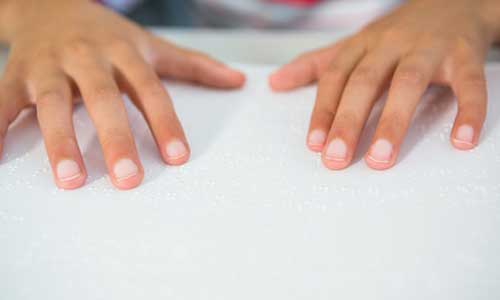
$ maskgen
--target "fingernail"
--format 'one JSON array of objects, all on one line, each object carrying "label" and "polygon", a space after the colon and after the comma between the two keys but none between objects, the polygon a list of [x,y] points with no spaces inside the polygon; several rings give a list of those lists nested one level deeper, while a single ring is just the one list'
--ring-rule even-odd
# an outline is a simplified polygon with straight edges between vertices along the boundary
[{"label": "fingernail", "polygon": [[372,147],[369,155],[370,159],[376,162],[385,163],[389,163],[391,160],[392,153],[393,151],[393,147],[391,143],[387,140],[385,139],[379,139],[374,143]]},{"label": "fingernail", "polygon": [[329,145],[326,152],[326,158],[330,160],[345,161],[347,157],[347,147],[344,141],[341,139],[335,138],[337,139],[332,140]]},{"label": "fingernail", "polygon": [[324,131],[316,129],[310,132],[308,141],[310,146],[322,146],[325,142],[326,138],[326,134]]},{"label": "fingernail", "polygon": [[473,144],[474,138],[474,129],[469,125],[463,125],[458,128],[455,139],[456,139],[456,141],[469,144]]},{"label": "fingernail", "polygon": [[79,165],[74,161],[72,160],[61,160],[57,165],[56,170],[57,176],[59,180],[64,181],[70,181],[79,177],[82,175],[81,172]]},{"label": "fingernail", "polygon": [[187,151],[188,152],[184,143],[179,140],[175,140],[166,145],[166,152],[167,156],[171,159],[176,159],[181,158],[187,155]]},{"label": "fingernail", "polygon": [[137,166],[132,160],[128,159],[122,159],[115,163],[113,171],[115,176],[117,180],[124,180],[134,176],[138,173],[138,168]]}]

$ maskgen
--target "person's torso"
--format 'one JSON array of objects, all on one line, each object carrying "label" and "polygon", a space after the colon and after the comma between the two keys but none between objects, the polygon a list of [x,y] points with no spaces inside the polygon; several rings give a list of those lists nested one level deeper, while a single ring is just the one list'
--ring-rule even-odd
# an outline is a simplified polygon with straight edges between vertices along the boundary
[{"label": "person's torso", "polygon": [[170,9],[175,9],[176,5],[184,9],[188,7],[191,11],[189,15],[193,18],[193,24],[204,26],[231,27],[272,28],[313,29],[324,29],[328,28],[345,29],[358,28],[395,6],[400,0],[107,0],[106,0],[99,0],[114,9],[123,12],[131,11],[137,6],[149,2],[168,1]]}]

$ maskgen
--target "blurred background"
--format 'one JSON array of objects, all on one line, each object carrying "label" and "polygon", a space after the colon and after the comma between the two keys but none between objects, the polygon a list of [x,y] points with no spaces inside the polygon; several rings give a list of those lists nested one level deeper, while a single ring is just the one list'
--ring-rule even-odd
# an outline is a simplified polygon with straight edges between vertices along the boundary
[{"label": "blurred background", "polygon": [[230,28],[311,29],[353,29],[361,26],[395,6],[400,0],[99,0],[113,9],[122,13],[139,23],[146,26],[206,27]]}]

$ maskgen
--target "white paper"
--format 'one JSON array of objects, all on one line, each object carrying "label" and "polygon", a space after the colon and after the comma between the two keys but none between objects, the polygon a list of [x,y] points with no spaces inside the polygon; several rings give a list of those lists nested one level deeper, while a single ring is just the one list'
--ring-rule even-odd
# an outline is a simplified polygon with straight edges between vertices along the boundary
[{"label": "white paper", "polygon": [[167,84],[192,147],[192,160],[183,167],[169,167],[162,163],[152,138],[141,116],[129,104],[130,119],[146,174],[144,182],[138,189],[125,192],[117,191],[108,181],[98,141],[83,107],[77,108],[74,119],[80,145],[89,174],[87,186],[75,191],[62,191],[55,188],[34,112],[27,112],[9,131],[0,168],[0,299],[325,299],[500,299],[500,86],[500,67],[488,66],[489,89],[489,114],[479,148],[469,152],[456,151],[449,143],[449,136],[456,109],[456,102],[448,91],[437,89],[429,93],[419,109],[397,165],[393,169],[382,172],[369,169],[362,159],[377,119],[376,113],[369,122],[353,166],[343,171],[329,171],[321,165],[320,157],[306,150],[305,137],[315,94],[314,86],[283,94],[273,94],[266,85],[270,67],[242,66],[248,75],[248,83],[242,91],[219,91],[172,82]]}]

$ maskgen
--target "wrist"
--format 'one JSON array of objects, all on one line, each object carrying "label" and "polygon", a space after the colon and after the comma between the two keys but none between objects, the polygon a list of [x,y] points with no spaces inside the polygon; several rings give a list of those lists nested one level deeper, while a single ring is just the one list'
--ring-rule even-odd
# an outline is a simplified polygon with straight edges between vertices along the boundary
[{"label": "wrist", "polygon": [[76,4],[88,2],[95,2],[92,0],[12,0],[0,0],[0,42],[4,42],[10,44],[17,34],[25,28],[30,26],[32,24],[36,24],[36,19],[51,20],[53,16],[49,14],[60,14],[64,12],[64,8]]},{"label": "wrist", "polygon": [[17,4],[15,0],[0,0],[0,42],[8,42],[8,38],[9,34],[8,32],[10,32],[13,25],[10,20],[13,13],[14,13],[15,7]]},{"label": "wrist", "polygon": [[500,42],[500,1],[496,0],[483,0],[480,5],[481,5],[482,16],[487,28],[489,29],[491,42]]}]

